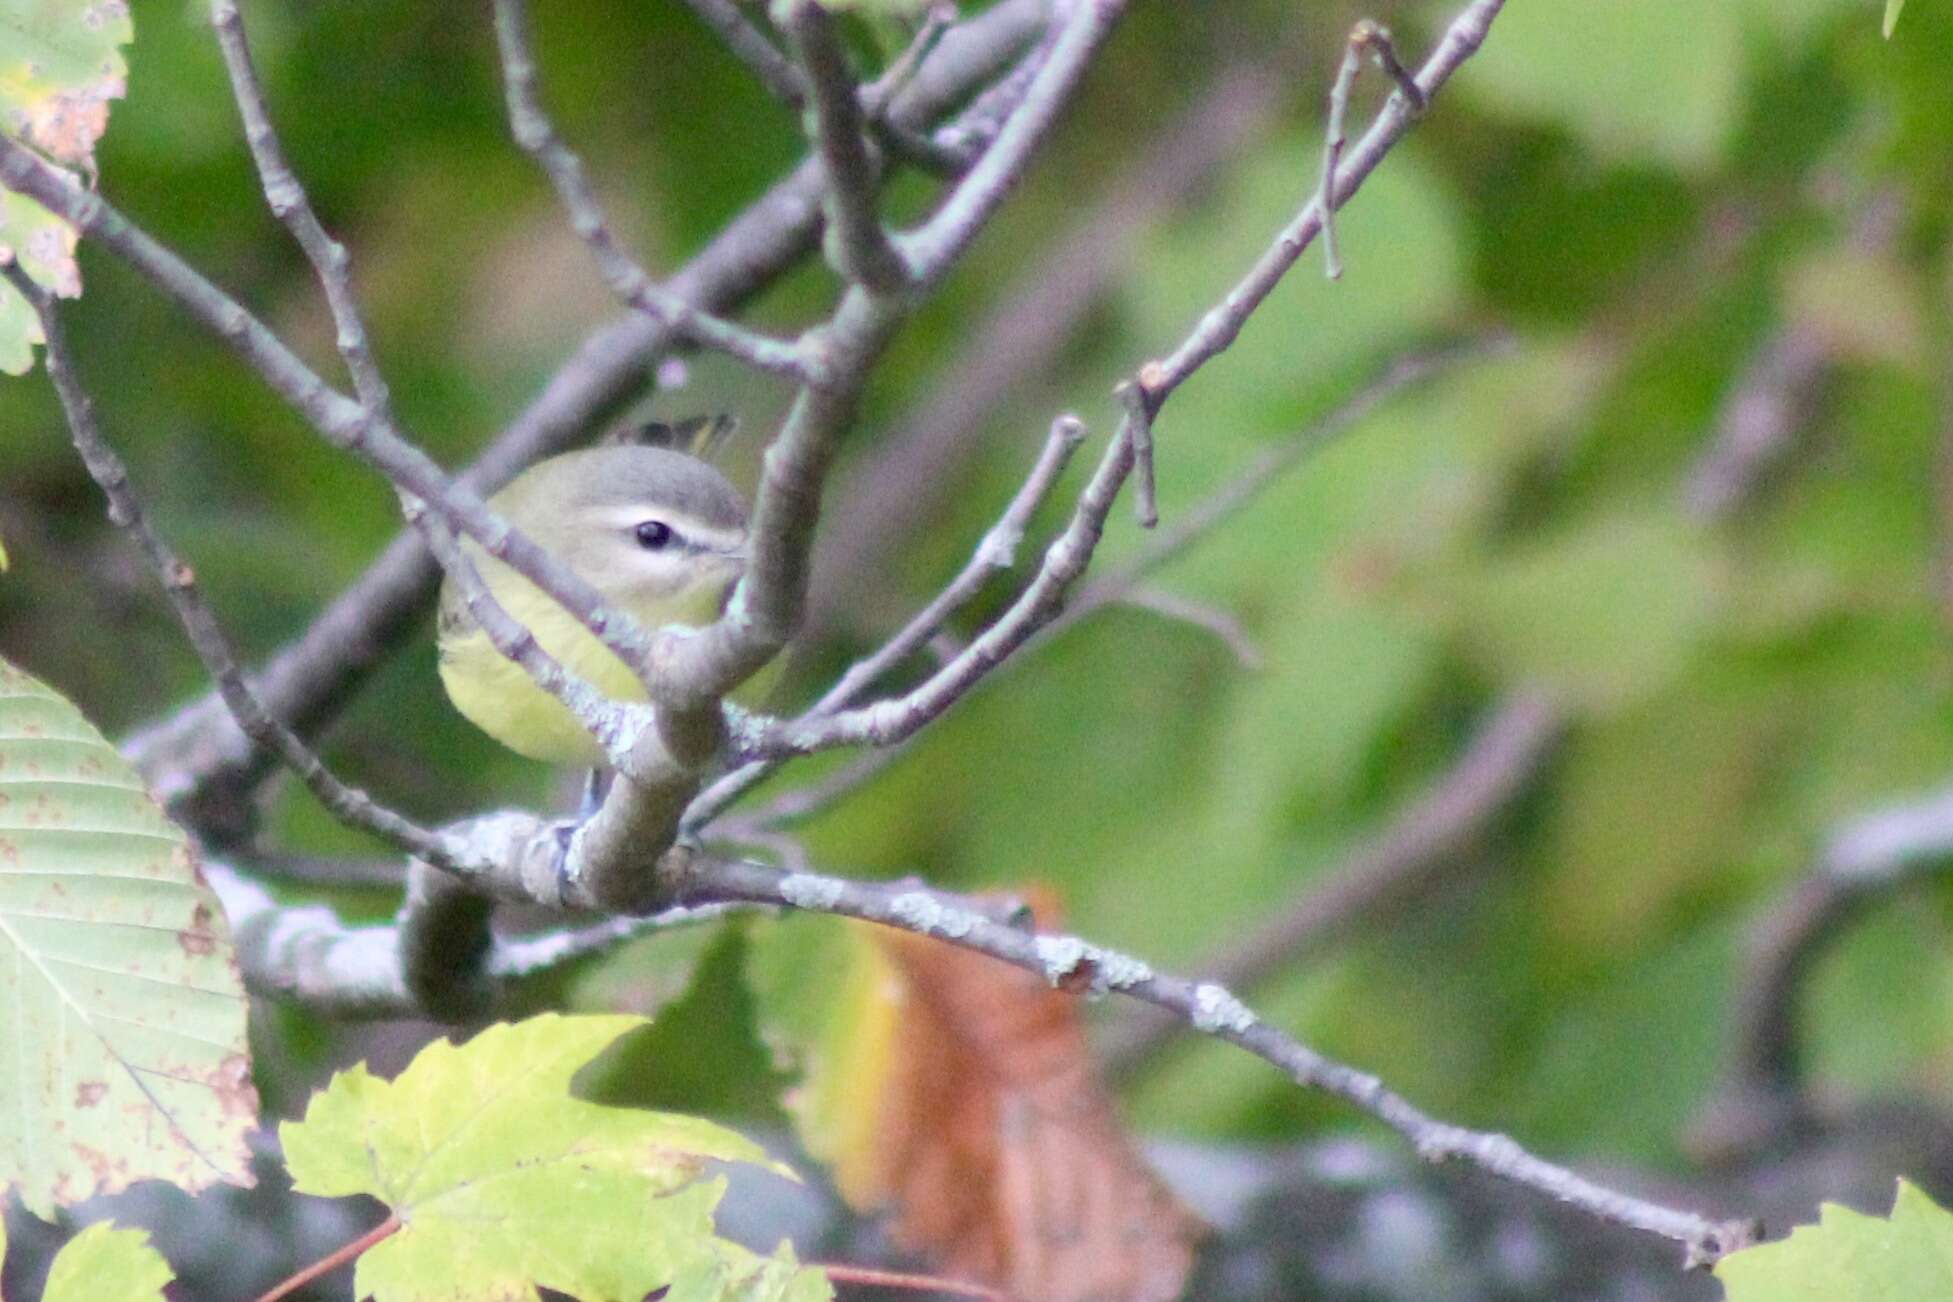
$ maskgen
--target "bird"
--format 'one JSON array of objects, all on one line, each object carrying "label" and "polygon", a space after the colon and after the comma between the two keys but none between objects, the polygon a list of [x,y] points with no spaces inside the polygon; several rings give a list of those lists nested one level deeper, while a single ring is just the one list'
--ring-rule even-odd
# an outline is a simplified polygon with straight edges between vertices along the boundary
[{"label": "bird", "polygon": [[[728,421],[650,426],[628,441],[562,453],[532,465],[487,501],[487,505],[588,582],[610,607],[626,612],[647,630],[667,625],[704,626],[716,620],[746,564],[748,515],[745,500],[718,468],[679,447],[710,448],[723,439]],[[511,751],[546,763],[599,769],[608,763],[602,749],[571,711],[498,650],[468,608],[460,586],[451,574],[443,583],[438,610],[438,669],[447,696],[461,714]],[[642,702],[647,692],[635,673],[580,622],[541,590],[469,539],[462,547],[503,609],[532,633],[544,651],[611,699]]]}]

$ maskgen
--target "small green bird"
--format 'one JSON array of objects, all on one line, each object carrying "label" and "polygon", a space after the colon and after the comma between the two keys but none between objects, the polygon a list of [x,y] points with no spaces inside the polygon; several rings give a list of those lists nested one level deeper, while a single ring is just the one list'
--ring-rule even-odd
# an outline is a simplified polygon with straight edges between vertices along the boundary
[{"label": "small green bird", "polygon": [[[671,448],[630,444],[573,451],[537,463],[488,500],[488,505],[591,584],[611,607],[625,611],[648,630],[671,624],[703,626],[717,618],[747,559],[747,506],[735,487],[711,464]],[[519,754],[551,763],[600,767],[607,757],[570,711],[497,650],[468,610],[457,584],[450,578],[442,585],[438,626],[439,673],[455,708],[489,735]],[[465,539],[463,548],[502,607],[533,633],[542,649],[613,700],[643,701],[647,694],[635,674],[576,619],[524,578]]]}]

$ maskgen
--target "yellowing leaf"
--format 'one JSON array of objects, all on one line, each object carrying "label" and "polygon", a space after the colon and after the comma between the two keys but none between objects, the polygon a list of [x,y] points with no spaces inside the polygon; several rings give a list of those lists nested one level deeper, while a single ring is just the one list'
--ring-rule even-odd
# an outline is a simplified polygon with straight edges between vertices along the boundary
[{"label": "yellowing leaf", "polygon": [[1714,1269],[1731,1302],[1887,1302],[1891,1299],[1953,1298],[1953,1218],[1914,1185],[1900,1179],[1890,1219],[1866,1215],[1832,1203],[1821,1206],[1819,1225],[1797,1227],[1786,1240],[1759,1245],[1725,1257]]},{"label": "yellowing leaf", "polygon": [[258,1119],[245,1038],[246,1003],[218,902],[202,881],[184,837],[156,806],[129,765],[69,703],[37,681],[0,661],[0,1006],[8,1010],[8,1029],[0,1055],[0,1172],[38,1214],[153,1177],[195,1189],[221,1179],[249,1183],[245,1135]]},{"label": "yellowing leaf", "polygon": [[[735,1292],[730,1286],[762,1272],[751,1254],[714,1237],[712,1213],[724,1191],[724,1179],[701,1177],[707,1159],[767,1164],[761,1149],[730,1131],[700,1119],[593,1104],[569,1094],[571,1078],[603,1048],[645,1020],[626,1015],[548,1016],[488,1028],[464,1046],[436,1040],[391,1082],[372,1077],[362,1065],[338,1074],[301,1120],[280,1127],[285,1153],[297,1190],[329,1196],[369,1194],[388,1204],[403,1227],[359,1258],[355,1293],[385,1302],[449,1299],[535,1299],[540,1284],[591,1302],[633,1302],[682,1278],[697,1298],[825,1297],[826,1292]],[[716,1270],[729,1282],[719,1293],[696,1291]]]},{"label": "yellowing leaf", "polygon": [[133,39],[132,24],[126,0],[0,0],[0,102],[5,105],[5,128],[62,163],[91,166],[93,148],[105,129],[108,102],[125,94],[127,69],[120,47]]},{"label": "yellowing leaf", "polygon": [[148,1234],[142,1230],[117,1228],[108,1222],[98,1222],[85,1228],[58,1251],[51,1265],[41,1302],[164,1302],[164,1287],[172,1281],[174,1275],[164,1258],[150,1245]]},{"label": "yellowing leaf", "polygon": [[[56,162],[93,176],[95,146],[106,126],[109,102],[125,94],[127,69],[121,48],[133,38],[126,0],[0,0],[0,129],[36,147]],[[80,294],[74,229],[33,201],[9,192],[0,192],[0,261],[16,259],[37,282],[68,298]],[[37,320],[17,293],[0,284],[0,369],[19,375],[32,365],[31,344],[41,342]]]},{"label": "yellowing leaf", "polygon": [[783,1243],[773,1257],[762,1257],[737,1249],[726,1252],[719,1261],[681,1273],[666,1291],[660,1302],[830,1302],[834,1294],[822,1271],[800,1267],[789,1245]]}]

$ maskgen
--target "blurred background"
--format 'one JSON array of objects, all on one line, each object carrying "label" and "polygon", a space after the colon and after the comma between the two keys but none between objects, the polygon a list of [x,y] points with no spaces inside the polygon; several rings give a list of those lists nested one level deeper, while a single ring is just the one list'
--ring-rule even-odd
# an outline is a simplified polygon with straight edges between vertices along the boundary
[{"label": "blurred background", "polygon": [[[1172,401],[1158,427],[1162,527],[1407,355],[1503,338],[1385,404],[1120,601],[1042,644],[869,784],[795,830],[817,865],[854,876],[917,874],[956,889],[1049,884],[1078,932],[1178,970],[1222,966],[1268,921],[1363,860],[1500,725],[1499,792],[1420,868],[1307,944],[1260,956],[1251,1001],[1269,1017],[1451,1121],[1510,1132],[1544,1153],[1682,1180],[1722,1147],[1701,1120],[1729,1061],[1747,936],[1848,822],[1953,782],[1948,547],[1953,465],[1951,5],[1914,0],[1888,42],[1874,0],[1594,0],[1578,5],[1518,3],[1341,217],[1345,276],[1329,283],[1313,250],[1224,354]],[[1135,4],[1075,108],[1003,215],[893,347],[829,496],[814,628],[784,691],[803,703],[953,573],[1013,491],[1054,413],[1074,409],[1101,438],[1117,419],[1112,384],[1180,339],[1315,188],[1328,83],[1356,18],[1382,20],[1415,62],[1459,5],[1234,3]],[[507,141],[485,5],[287,0],[248,7],[260,66],[289,151],[327,225],[350,246],[376,347],[407,427],[444,463],[462,466],[614,308],[537,174]],[[101,416],[155,514],[253,659],[291,638],[393,536],[399,518],[382,482],[308,433],[243,367],[110,258],[87,248],[71,331]],[[676,0],[545,0],[532,12],[548,97],[623,233],[654,270],[674,267],[801,156],[797,126]],[[113,737],[207,686],[135,553],[109,530],[41,378],[1,383],[0,654],[69,694]],[[100,148],[103,193],[336,374],[329,320],[299,254],[263,207],[201,4],[138,0],[129,89]],[[1953,979],[1945,888],[1932,884],[1864,912],[1817,960],[1796,1011],[1813,1098],[1953,1103]],[[562,799],[560,777],[498,749],[446,707],[424,634],[343,715],[327,753],[349,776],[421,819]],[[1204,1145],[1314,1141],[1362,1126],[1237,1052],[1179,1041],[1120,1061],[1128,1115],[1141,1133]],[[736,963],[719,963],[686,1001],[716,1028],[645,1092],[694,1110],[772,1117]],[[738,414],[730,472],[745,485],[789,394],[714,357],[664,367],[651,415]],[[378,1041],[266,1009],[260,1083],[274,1112]],[[667,999],[672,960],[645,941],[577,979],[579,1000]],[[292,852],[374,854],[294,789],[277,792],[271,838]],[[750,315],[778,332],[811,322],[833,294],[829,273],[810,263],[765,294]],[[391,914],[389,893],[284,889],[364,918]],[[1121,509],[1101,555],[1113,567],[1147,541]],[[895,185],[894,212],[921,212],[936,183],[913,175]],[[1385,89],[1366,72],[1351,117],[1367,122]],[[1135,1029],[1104,1007],[1108,1044]]]}]

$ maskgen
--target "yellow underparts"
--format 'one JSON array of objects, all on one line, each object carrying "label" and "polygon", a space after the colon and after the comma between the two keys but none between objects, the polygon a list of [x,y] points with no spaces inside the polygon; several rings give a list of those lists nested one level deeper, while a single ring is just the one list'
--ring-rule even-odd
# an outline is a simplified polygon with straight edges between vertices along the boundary
[{"label": "yellow underparts", "polygon": [[[490,736],[521,755],[555,764],[598,768],[608,762],[602,750],[570,711],[497,650],[485,632],[475,627],[440,640],[439,672],[455,708]],[[511,582],[497,585],[497,594],[507,612],[532,632],[540,646],[566,668],[615,701],[641,702],[648,698],[638,678],[586,628],[533,586],[510,576]],[[670,624],[702,625],[717,616],[719,593],[705,589],[647,609],[629,609],[629,613],[648,629]],[[498,590],[519,585],[518,592]]]}]

